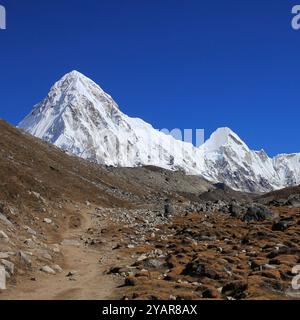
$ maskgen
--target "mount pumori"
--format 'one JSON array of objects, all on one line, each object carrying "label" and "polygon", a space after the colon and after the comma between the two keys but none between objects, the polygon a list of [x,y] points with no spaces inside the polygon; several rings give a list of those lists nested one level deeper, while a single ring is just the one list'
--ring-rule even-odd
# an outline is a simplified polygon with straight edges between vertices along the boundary
[{"label": "mount pumori", "polygon": [[172,170],[183,170],[188,174],[200,175],[213,182],[222,182],[237,190],[256,192],[264,192],[289,186],[300,184],[300,153],[290,154],[284,154],[271,158],[263,151],[252,151],[230,128],[218,128],[206,142],[199,147],[195,147],[191,143],[183,142],[155,129],[149,124],[138,118],[131,118],[123,113],[110,95],[104,92],[96,83],[77,71],[72,71],[55,83],[45,99],[34,107],[32,111],[19,123],[18,127],[33,135],[61,148],[67,152],[100,164],[131,167],[143,165],[153,165],[162,167]]}]

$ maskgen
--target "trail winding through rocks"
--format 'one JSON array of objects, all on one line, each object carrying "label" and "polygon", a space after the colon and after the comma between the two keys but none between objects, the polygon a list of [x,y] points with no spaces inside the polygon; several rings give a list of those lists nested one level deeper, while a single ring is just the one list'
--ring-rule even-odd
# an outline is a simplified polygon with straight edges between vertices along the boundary
[{"label": "trail winding through rocks", "polygon": [[[22,282],[18,281],[17,286],[11,286],[0,298],[6,300],[10,299],[19,300],[17,299],[32,300],[66,300],[70,299],[81,300],[96,300],[115,299],[114,289],[122,283],[114,276],[105,274],[108,269],[118,261],[118,258],[112,249],[114,245],[114,241],[108,241],[103,245],[94,247],[85,245],[80,239],[93,224],[93,220],[90,214],[86,213],[82,213],[81,218],[81,225],[76,229],[68,228],[64,235],[64,239],[70,239],[79,241],[79,246],[69,245],[61,245],[61,251],[64,257],[63,272],[52,275],[39,272],[35,275],[37,281],[33,281],[29,278],[24,278]],[[74,278],[66,275],[71,271],[76,271]]]}]

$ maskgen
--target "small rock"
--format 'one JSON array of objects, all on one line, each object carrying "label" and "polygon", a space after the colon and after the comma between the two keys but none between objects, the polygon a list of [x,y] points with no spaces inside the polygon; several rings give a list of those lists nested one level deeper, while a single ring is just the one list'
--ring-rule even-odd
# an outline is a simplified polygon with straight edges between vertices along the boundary
[{"label": "small rock", "polygon": [[22,251],[20,251],[17,253],[17,257],[19,258],[20,263],[27,266],[31,266],[31,260],[28,256],[27,254]]},{"label": "small rock", "polygon": [[280,246],[282,247],[276,247],[275,250],[273,250],[267,254],[267,258],[269,258],[271,259],[276,257],[280,255],[283,255],[298,254],[299,250],[295,248],[289,248],[285,246]]},{"label": "small rock", "polygon": [[299,208],[300,206],[300,195],[298,194],[293,194],[295,195],[290,195],[288,199],[286,204],[295,208]]},{"label": "small rock", "polygon": [[60,253],[60,249],[58,244],[53,244],[51,248],[51,250],[55,253]]},{"label": "small rock", "polygon": [[219,279],[219,274],[204,261],[200,260],[202,259],[200,258],[188,263],[182,273],[186,275],[189,275],[193,277],[206,277],[212,279]]},{"label": "small rock", "polygon": [[272,231],[285,231],[288,227],[288,222],[286,221],[281,221],[277,222],[274,222],[272,226]]},{"label": "small rock", "polygon": [[14,228],[13,224],[1,213],[0,214],[0,221],[4,222],[6,225],[12,228]]},{"label": "small rock", "polygon": [[14,273],[14,263],[11,262],[7,260],[3,259],[1,259],[1,264],[4,266],[6,271],[11,275],[15,274]]},{"label": "small rock", "polygon": [[233,297],[235,299],[242,299],[246,297],[246,293],[245,292],[248,287],[247,283],[242,282],[238,281],[233,281],[235,282],[231,282],[224,285],[222,289],[222,294],[223,294],[229,297]]},{"label": "small rock", "polygon": [[247,211],[242,220],[247,222],[256,221],[271,220],[275,218],[276,216],[270,209],[263,205],[254,203],[251,207],[249,207]]},{"label": "small rock", "polygon": [[55,272],[60,273],[64,272],[63,271],[63,269],[58,265],[53,265],[52,268]]},{"label": "small rock", "polygon": [[276,266],[268,264],[264,264],[263,267],[263,269],[269,270],[270,269],[276,269]]},{"label": "small rock", "polygon": [[231,204],[230,204],[229,208],[229,212],[232,217],[236,217],[237,218],[241,217],[241,216],[243,213],[245,209],[241,206],[239,204],[233,203]]},{"label": "small rock", "polygon": [[164,266],[164,262],[160,260],[156,259],[149,259],[144,262],[144,266],[147,268],[151,268],[155,269],[160,268]]},{"label": "small rock", "polygon": [[0,266],[0,290],[6,290],[6,272],[4,266]]},{"label": "small rock", "polygon": [[165,217],[169,217],[169,216],[174,214],[174,209],[169,199],[167,199],[165,200],[164,211],[164,215]]},{"label": "small rock", "polygon": [[0,242],[8,243],[9,242],[9,238],[5,232],[1,230],[0,231]]},{"label": "small rock", "polygon": [[24,245],[25,244],[30,248],[34,248],[36,246],[35,242],[31,239],[27,239],[24,241]]},{"label": "small rock", "polygon": [[44,218],[44,220],[43,221],[48,224],[51,224],[52,222],[52,220],[48,218]]},{"label": "small rock", "polygon": [[37,253],[39,254],[38,258],[48,260],[52,261],[50,260],[52,260],[52,256],[47,252],[49,251],[43,250],[42,250]]},{"label": "small rock", "polygon": [[27,226],[24,227],[24,228],[29,234],[33,235],[37,235],[37,232],[31,228]]},{"label": "small rock", "polygon": [[137,284],[137,280],[135,278],[131,277],[127,277],[125,280],[125,286],[135,286]]},{"label": "small rock", "polygon": [[137,258],[138,263],[139,262],[147,259],[147,255],[145,254],[143,254],[141,255]]},{"label": "small rock", "polygon": [[55,272],[51,267],[47,266],[43,266],[40,270],[45,273],[50,274],[51,274],[55,275],[56,273]]},{"label": "small rock", "polygon": [[78,272],[74,270],[69,272],[68,273],[66,276],[67,277],[71,277],[76,275],[77,273]]}]

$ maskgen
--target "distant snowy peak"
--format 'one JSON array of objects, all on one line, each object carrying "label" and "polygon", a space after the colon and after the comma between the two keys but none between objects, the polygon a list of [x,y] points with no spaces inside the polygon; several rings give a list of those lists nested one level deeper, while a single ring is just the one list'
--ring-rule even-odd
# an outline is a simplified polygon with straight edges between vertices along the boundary
[{"label": "distant snowy peak", "polygon": [[31,113],[20,122],[19,127],[30,133],[55,145],[70,153],[100,164],[123,166],[155,165],[172,170],[183,170],[189,174],[198,174],[214,182],[222,182],[237,190],[256,192],[263,192],[288,186],[300,184],[300,154],[282,155],[270,159],[264,151],[253,151],[229,128],[218,128],[205,143],[198,148],[189,143],[180,141],[155,129],[149,124],[138,118],[132,118],[124,114],[110,95],[104,92],[96,83],[77,71],[72,71],[64,76],[52,86],[46,98],[34,107]]},{"label": "distant snowy peak", "polygon": [[233,132],[230,128],[225,127],[223,128],[218,128],[215,132],[214,131],[210,137],[203,146],[204,150],[207,152],[217,152],[219,151],[221,147],[230,147],[230,146],[234,148],[243,148],[247,151],[249,150],[247,146],[240,138],[237,134]]},{"label": "distant snowy peak", "polygon": [[295,153],[293,154],[282,154],[277,156],[273,158],[274,166],[275,167],[278,174],[280,180],[284,186],[290,186],[299,185],[300,183],[300,153]]}]

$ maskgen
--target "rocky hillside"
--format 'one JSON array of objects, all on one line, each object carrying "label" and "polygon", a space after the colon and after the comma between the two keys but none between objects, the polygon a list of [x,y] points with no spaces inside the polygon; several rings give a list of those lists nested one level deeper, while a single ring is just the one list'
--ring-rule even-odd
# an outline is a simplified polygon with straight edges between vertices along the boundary
[{"label": "rocky hillside", "polygon": [[[157,212],[163,212],[166,200],[181,203],[189,202],[188,197],[182,194],[184,190],[192,194],[199,194],[214,187],[202,178],[185,176],[182,172],[173,172],[153,167],[130,169],[116,169],[91,163],[77,157],[68,155],[58,148],[23,132],[2,121],[0,121],[0,249],[0,262],[5,266],[7,282],[15,285],[18,277],[31,272],[34,273],[44,267],[57,268],[56,263],[64,263],[64,256],[60,246],[70,228],[82,226],[85,221],[90,219],[86,214],[100,209],[121,211],[132,210],[143,207],[142,216],[146,219],[155,219],[149,208],[155,205]],[[74,243],[80,239],[86,230],[82,230],[82,233]]]},{"label": "rocky hillside", "polygon": [[284,206],[299,207],[300,209],[300,184],[299,186],[291,187],[278,190],[268,193],[265,194],[258,197],[257,200],[268,205],[281,206],[286,205]]},{"label": "rocky hillside", "polygon": [[[186,175],[180,171],[175,172],[151,166],[135,168],[116,168],[97,165],[76,157],[68,155],[59,149],[0,121],[0,299],[214,299],[298,299],[297,293],[291,289],[291,281],[296,274],[292,267],[300,263],[300,213],[297,202],[262,203],[263,198],[231,190],[224,184],[213,185],[202,178]],[[290,201],[290,195],[283,189],[282,194]]]}]

